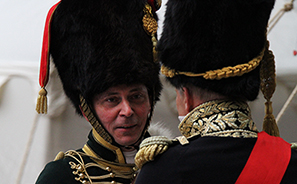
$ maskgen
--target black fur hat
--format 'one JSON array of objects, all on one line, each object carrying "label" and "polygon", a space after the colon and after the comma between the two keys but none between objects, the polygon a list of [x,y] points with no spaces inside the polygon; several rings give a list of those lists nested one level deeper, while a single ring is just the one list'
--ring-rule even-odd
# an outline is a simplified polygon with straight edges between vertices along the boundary
[{"label": "black fur hat", "polygon": [[[155,12],[160,4],[159,0],[82,0],[62,0],[50,9],[44,35],[51,35],[44,38],[50,38],[49,50],[62,82],[65,93],[70,99],[76,109],[77,113],[82,115],[82,111],[99,134],[107,141],[113,143],[113,140],[104,129],[98,119],[94,117],[92,110],[92,102],[95,95],[103,92],[112,87],[123,84],[143,84],[147,87],[151,105],[151,114],[147,122],[148,126],[154,108],[155,102],[159,100],[160,92],[162,87],[159,77],[159,63],[154,62],[154,45],[157,27],[157,17]],[[46,93],[44,88],[47,81],[48,70],[46,70],[48,53],[47,49],[48,41],[44,39],[42,59],[41,66],[45,63],[41,72],[45,73],[40,75],[42,89],[40,95],[45,97]],[[37,104],[44,105],[43,100],[39,100]],[[37,106],[37,109],[42,109]]]},{"label": "black fur hat", "polygon": [[[226,67],[247,63],[259,55],[265,47],[266,39],[266,30],[271,11],[274,5],[274,0],[239,0],[235,1],[227,0],[168,0],[162,36],[158,43],[157,49],[162,63],[165,67],[181,72],[189,72],[197,74]],[[192,85],[219,93],[236,99],[253,100],[258,96],[260,83],[259,70],[260,66],[255,69],[240,76],[224,78],[217,80],[206,79],[202,77],[191,77],[183,75],[176,75],[168,79],[176,88],[186,85]]]},{"label": "black fur hat", "polygon": [[143,27],[142,18],[144,14],[144,8],[147,0],[81,0],[62,0],[56,9],[52,18],[51,29],[50,52],[63,84],[65,93],[69,97],[77,111],[81,114],[79,97],[81,94],[90,105],[94,95],[105,91],[110,87],[120,84],[134,84],[139,83],[144,84],[148,89],[152,101],[158,100],[160,95],[161,85],[159,79],[159,65],[153,62],[152,45],[151,36],[146,33]]}]

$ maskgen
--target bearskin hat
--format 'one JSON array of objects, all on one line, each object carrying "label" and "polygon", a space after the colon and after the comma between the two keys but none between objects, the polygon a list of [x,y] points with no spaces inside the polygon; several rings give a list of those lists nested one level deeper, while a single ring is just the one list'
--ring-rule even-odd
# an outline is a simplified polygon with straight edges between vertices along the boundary
[{"label": "bearskin hat", "polygon": [[83,96],[90,105],[94,95],[105,91],[110,87],[120,84],[129,84],[142,83],[147,87],[150,97],[154,97],[153,101],[158,100],[161,88],[158,74],[160,69],[157,64],[153,62],[152,45],[151,36],[147,34],[143,28],[142,18],[144,14],[143,10],[147,0],[120,0],[110,0],[106,1],[102,0],[62,0],[52,17],[51,30],[50,52],[63,84],[64,90],[66,94],[70,99],[80,114],[80,100],[79,95]]},{"label": "bearskin hat", "polygon": [[55,7],[50,22],[50,41],[49,52],[57,69],[62,82],[65,93],[70,99],[76,109],[77,113],[81,114],[82,97],[91,108],[93,97],[105,91],[111,87],[122,84],[143,84],[147,87],[152,109],[153,110],[155,103],[159,98],[162,86],[159,77],[159,64],[154,62],[152,37],[156,36],[156,33],[150,33],[144,29],[143,19],[147,5],[152,8],[150,12],[152,18],[157,21],[157,16],[155,12],[159,5],[156,1],[136,0],[62,0]]},{"label": "bearskin hat", "polygon": [[[259,55],[265,47],[266,39],[266,30],[271,11],[274,5],[274,0],[239,0],[235,1],[225,0],[168,0],[162,36],[158,43],[157,49],[163,66],[178,72],[188,72],[197,74],[247,63]],[[259,92],[260,82],[259,71],[260,66],[240,76],[224,78],[219,80],[213,79],[206,79],[201,76],[197,77],[182,75],[175,75],[167,78],[176,88],[189,84],[204,89],[216,92],[235,99],[252,100],[256,99]]]}]

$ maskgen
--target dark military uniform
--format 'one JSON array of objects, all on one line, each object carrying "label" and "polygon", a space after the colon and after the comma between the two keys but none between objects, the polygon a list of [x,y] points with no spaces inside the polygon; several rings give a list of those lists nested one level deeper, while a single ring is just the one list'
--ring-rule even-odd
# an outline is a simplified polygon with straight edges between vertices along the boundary
[{"label": "dark military uniform", "polygon": [[[135,162],[140,168],[144,164],[136,180],[136,184],[167,183],[198,183],[241,183],[297,183],[297,152],[291,149],[291,145],[279,137],[279,132],[272,111],[271,98],[275,89],[275,63],[273,53],[269,49],[269,42],[267,38],[267,30],[270,14],[276,0],[239,0],[235,1],[223,0],[169,0],[167,4],[162,35],[158,43],[159,57],[162,63],[161,70],[168,80],[177,90],[177,105],[180,115],[188,114],[180,124],[179,129],[183,136],[174,141],[163,138],[149,138],[141,143],[139,151],[136,156]],[[249,111],[248,102],[257,99],[260,88],[266,100],[263,127],[264,132],[258,133]]]},{"label": "dark military uniform", "polygon": [[81,149],[74,151],[75,150],[68,151],[65,153],[59,153],[55,161],[48,163],[38,178],[36,183],[48,184],[59,183],[71,184],[78,183],[98,182],[130,184],[135,178],[137,169],[135,168],[135,164],[127,164],[124,156],[120,148],[113,146],[102,140],[98,134],[94,129],[89,135],[89,139],[85,146]]},{"label": "dark military uniform", "polygon": [[[183,145],[179,141],[175,141],[163,154],[157,156],[153,162],[148,162],[142,167],[141,171],[136,180],[137,184],[159,184],[204,183],[224,183],[228,184],[235,183],[245,166],[257,140],[257,130],[254,123],[251,118],[248,107],[245,103],[238,103],[219,101],[212,101],[199,106],[190,113],[185,118],[181,123],[179,128],[183,135],[187,136],[189,142]],[[297,179],[296,175],[297,169],[297,151],[292,149],[291,151],[291,158],[281,183],[297,183]],[[254,170],[254,176],[263,172],[260,170]],[[272,160],[272,164],[276,164],[283,159]],[[267,159],[270,159],[270,153],[267,153]],[[254,183],[263,183],[256,179]],[[268,140],[268,144],[274,145]],[[258,164],[262,164],[260,161]]]}]

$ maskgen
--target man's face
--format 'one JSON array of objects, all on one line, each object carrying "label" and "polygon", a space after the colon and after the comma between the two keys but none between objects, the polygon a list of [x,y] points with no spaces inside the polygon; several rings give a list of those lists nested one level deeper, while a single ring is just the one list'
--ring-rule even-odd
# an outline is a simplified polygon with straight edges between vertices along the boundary
[{"label": "man's face", "polygon": [[125,85],[121,85],[109,88],[108,90],[102,93],[95,96],[93,102],[95,111],[104,127],[113,137],[117,143],[121,145],[126,146],[133,144],[139,139],[143,131],[149,114],[151,109],[147,88],[143,85],[139,84],[129,86]]}]

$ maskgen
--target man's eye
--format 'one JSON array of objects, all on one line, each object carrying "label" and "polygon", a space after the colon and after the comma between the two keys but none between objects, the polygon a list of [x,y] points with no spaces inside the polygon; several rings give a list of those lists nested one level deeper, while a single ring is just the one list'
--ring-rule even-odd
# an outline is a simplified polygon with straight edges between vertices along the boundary
[{"label": "man's eye", "polygon": [[139,94],[135,94],[131,96],[130,95],[130,100],[137,103],[142,103],[145,99],[145,95],[144,95],[140,93]]},{"label": "man's eye", "polygon": [[104,101],[111,103],[115,103],[118,102],[118,99],[116,98],[108,98]]},{"label": "man's eye", "polygon": [[132,96],[132,99],[139,99],[143,97],[144,96],[140,94],[136,94]]}]

